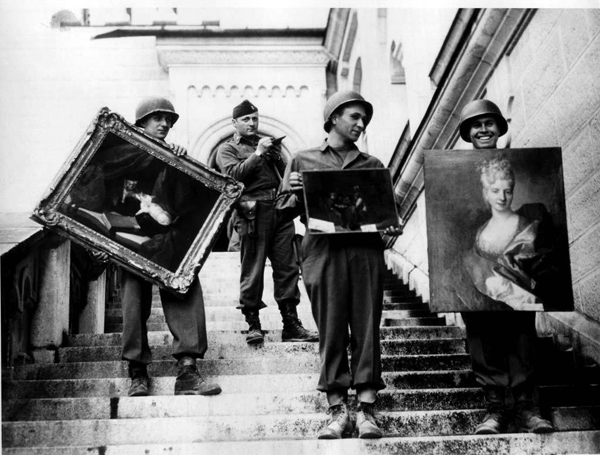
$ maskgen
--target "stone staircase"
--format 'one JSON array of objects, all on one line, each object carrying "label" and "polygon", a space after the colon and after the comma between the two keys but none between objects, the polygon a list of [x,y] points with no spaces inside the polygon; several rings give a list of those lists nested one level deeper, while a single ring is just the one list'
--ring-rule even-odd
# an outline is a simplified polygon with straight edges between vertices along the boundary
[{"label": "stone staircase", "polygon": [[[315,390],[319,363],[317,343],[281,343],[281,319],[273,300],[271,279],[266,280],[265,301],[270,307],[260,312],[264,330],[268,330],[264,347],[248,347],[244,341],[246,325],[240,313],[233,308],[237,305],[239,264],[235,253],[212,253],[202,270],[201,279],[204,290],[210,348],[199,366],[201,373],[222,385],[223,394],[211,397],[173,396],[175,372],[171,355],[171,336],[164,322],[161,306],[156,300],[150,322],[150,341],[155,359],[150,368],[152,397],[127,398],[128,381],[126,364],[120,360],[120,308],[107,308],[105,335],[72,335],[67,346],[56,350],[55,363],[17,366],[13,380],[3,382],[2,431],[2,454],[204,454],[218,455],[399,454],[600,453],[600,376],[597,366],[580,366],[569,352],[556,352],[550,340],[541,340],[539,395],[543,414],[552,420],[558,432],[547,435],[512,433],[494,436],[475,436],[470,434],[484,414],[482,393],[471,377],[462,328],[446,326],[444,318],[436,316],[390,272],[387,279],[382,336],[384,377],[388,387],[379,395],[378,418],[386,437],[380,440],[360,440],[318,441],[315,436],[327,420],[325,398]],[[306,328],[316,329],[302,285],[303,299],[298,311]]]}]

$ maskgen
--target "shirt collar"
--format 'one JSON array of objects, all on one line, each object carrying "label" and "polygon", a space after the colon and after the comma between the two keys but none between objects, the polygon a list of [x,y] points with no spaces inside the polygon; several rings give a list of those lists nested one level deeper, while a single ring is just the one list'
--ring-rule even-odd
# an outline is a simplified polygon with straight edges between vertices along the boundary
[{"label": "shirt collar", "polygon": [[258,141],[258,136],[256,136],[256,140],[254,141],[240,135],[239,133],[235,132],[233,138],[233,142],[237,144],[243,143],[248,145],[255,146],[257,145]]},{"label": "shirt collar", "polygon": [[[319,148],[320,151],[322,152],[326,152],[330,147],[326,139],[324,141]],[[365,154],[359,150],[354,143],[352,146],[349,151],[350,152],[357,152],[360,154]]]}]

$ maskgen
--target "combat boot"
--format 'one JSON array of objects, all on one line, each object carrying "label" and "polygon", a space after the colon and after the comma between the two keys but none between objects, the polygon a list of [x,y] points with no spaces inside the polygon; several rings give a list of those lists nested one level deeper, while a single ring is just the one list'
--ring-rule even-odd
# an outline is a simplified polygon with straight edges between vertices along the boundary
[{"label": "combat boot", "polygon": [[248,332],[246,339],[247,344],[251,345],[255,345],[260,344],[264,342],[264,336],[262,331],[261,324],[259,316],[259,310],[255,309],[246,309],[242,310],[249,327]]},{"label": "combat boot", "polygon": [[150,380],[147,371],[146,365],[136,362],[130,361],[128,366],[129,374],[131,381],[130,387],[128,391],[128,397],[149,396],[149,384]]},{"label": "combat boot", "polygon": [[377,425],[374,414],[374,403],[368,403],[360,402],[358,406],[357,413],[356,424],[359,434],[359,438],[364,439],[373,439],[380,438],[384,435],[381,430]]},{"label": "combat boot", "polygon": [[482,422],[478,426],[475,431],[475,434],[498,434],[504,432],[506,429],[507,420],[504,395],[505,395],[505,389],[497,387],[485,387],[484,390],[487,408],[487,412]]},{"label": "combat boot", "polygon": [[516,413],[515,418],[515,422],[520,431],[535,433],[549,433],[555,431],[550,421],[544,419],[540,416],[539,409],[535,406],[533,396],[533,388],[528,388],[518,393],[515,394],[515,407]]},{"label": "combat boot", "polygon": [[305,329],[298,317],[296,306],[295,304],[284,304],[279,306],[282,317],[283,324],[282,339],[283,342],[315,342],[319,341],[318,333]]},{"label": "combat boot", "polygon": [[330,406],[328,412],[331,416],[331,417],[327,425],[318,435],[318,439],[340,439],[344,437],[350,437],[353,430],[349,415],[347,401],[344,401],[338,404]]},{"label": "combat boot", "polygon": [[177,377],[175,382],[174,395],[216,395],[222,392],[218,384],[205,381],[200,375],[197,369],[196,363],[196,359],[190,357],[184,356],[177,361]]}]

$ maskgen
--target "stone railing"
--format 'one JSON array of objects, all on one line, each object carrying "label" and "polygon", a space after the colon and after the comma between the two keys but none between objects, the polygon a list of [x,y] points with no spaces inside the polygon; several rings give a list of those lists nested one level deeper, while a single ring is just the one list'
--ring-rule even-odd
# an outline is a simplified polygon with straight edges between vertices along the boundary
[{"label": "stone railing", "polygon": [[106,272],[101,273],[95,280],[89,280],[80,272],[81,268],[73,258],[79,247],[67,240],[46,230],[28,219],[28,214],[20,213],[0,214],[0,249],[2,324],[2,376],[10,378],[14,365],[21,363],[43,363],[54,362],[56,351],[64,342],[67,336],[73,333],[103,333],[106,287]]}]

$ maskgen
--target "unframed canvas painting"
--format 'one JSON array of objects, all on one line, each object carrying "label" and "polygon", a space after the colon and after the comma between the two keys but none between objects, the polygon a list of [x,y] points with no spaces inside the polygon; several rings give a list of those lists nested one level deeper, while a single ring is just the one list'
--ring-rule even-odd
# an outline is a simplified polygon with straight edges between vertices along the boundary
[{"label": "unframed canvas painting", "polygon": [[474,150],[430,150],[425,153],[425,185],[426,213],[431,291],[431,310],[439,312],[472,311],[572,311],[573,303],[561,154],[561,148],[538,148],[532,149]]}]

